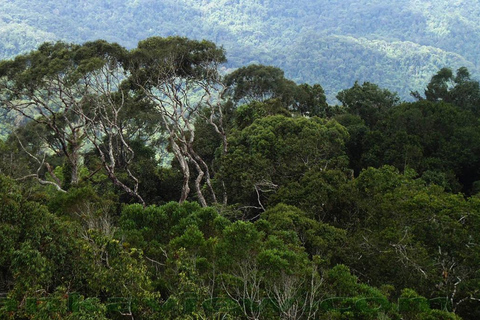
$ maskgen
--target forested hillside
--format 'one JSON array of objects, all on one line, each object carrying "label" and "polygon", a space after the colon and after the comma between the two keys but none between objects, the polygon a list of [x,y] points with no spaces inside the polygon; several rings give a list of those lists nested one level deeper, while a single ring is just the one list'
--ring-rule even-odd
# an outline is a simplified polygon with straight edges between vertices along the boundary
[{"label": "forested hillside", "polygon": [[0,3],[0,56],[6,58],[30,50],[47,40],[63,40],[79,43],[89,40],[104,39],[132,48],[142,39],[152,36],[178,35],[196,39],[207,39],[225,47],[228,53],[228,68],[235,68],[253,63],[277,66],[285,70],[287,77],[298,82],[319,83],[324,87],[329,102],[335,101],[336,92],[353,85],[355,80],[372,82],[399,93],[402,98],[408,98],[411,90],[418,90],[426,85],[430,76],[442,67],[466,67],[475,75],[479,74],[480,57],[477,49],[480,42],[480,1],[462,1],[372,0],[312,1],[302,0],[291,2],[282,1],[180,0],[164,0],[160,1],[140,0],[80,1],[66,3],[57,0],[35,1],[13,0]]},{"label": "forested hillside", "polygon": [[424,88],[413,93],[414,102],[402,102],[398,94],[371,82],[356,82],[337,93],[338,105],[329,105],[321,84],[295,83],[280,68],[251,63],[225,75],[226,51],[212,42],[178,37],[149,37],[131,49],[103,40],[79,44],[62,42],[44,43],[34,50],[0,62],[0,107],[9,114],[1,123],[11,129],[0,142],[0,319],[102,319],[367,319],[472,320],[480,318],[480,85],[467,68],[444,68],[434,71]]}]

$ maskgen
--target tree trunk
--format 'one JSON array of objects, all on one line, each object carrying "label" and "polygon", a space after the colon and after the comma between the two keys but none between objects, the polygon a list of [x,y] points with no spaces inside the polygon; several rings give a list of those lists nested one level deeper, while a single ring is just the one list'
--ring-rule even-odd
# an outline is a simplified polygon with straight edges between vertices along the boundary
[{"label": "tree trunk", "polygon": [[171,134],[170,137],[170,141],[174,155],[177,160],[178,161],[183,174],[183,182],[181,196],[179,200],[179,204],[183,202],[187,199],[190,192],[189,182],[190,178],[190,169],[188,165],[188,163],[180,148],[172,136]]}]

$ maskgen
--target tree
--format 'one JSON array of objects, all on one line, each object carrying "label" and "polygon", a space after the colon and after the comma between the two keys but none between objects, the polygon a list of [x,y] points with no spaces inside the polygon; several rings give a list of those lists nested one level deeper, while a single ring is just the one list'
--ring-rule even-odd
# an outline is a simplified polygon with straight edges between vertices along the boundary
[{"label": "tree", "polygon": [[[30,121],[19,127],[14,129],[5,142],[5,151],[9,161],[5,163],[5,174],[20,181],[24,181],[33,178],[41,185],[50,185],[60,192],[66,192],[62,187],[66,189],[65,184],[60,180],[68,180],[70,172],[55,172],[56,167],[70,168],[65,163],[64,157],[60,154],[48,154],[44,152],[45,139],[50,143],[54,143],[54,140],[43,125],[34,121]],[[62,179],[65,174],[67,179]]]},{"label": "tree", "polygon": [[[142,252],[133,248],[125,248],[115,236],[116,228],[102,209],[107,201],[93,194],[91,189],[78,189],[73,192],[57,194],[57,202],[62,202],[55,215],[37,201],[32,201],[33,196],[31,191],[25,192],[20,185],[0,174],[0,196],[3,200],[0,211],[0,293],[6,293],[11,310],[0,305],[0,318],[63,319],[70,315],[74,318],[83,314],[87,319],[94,319],[93,315],[97,315],[99,319],[104,319],[101,314],[105,315],[105,302],[118,297],[136,304],[136,308],[122,308],[121,311],[132,316],[149,313],[145,308],[149,300],[159,297],[150,289],[150,279],[147,275]],[[80,310],[72,315],[72,306],[67,311],[67,301],[77,295]],[[94,305],[89,309],[81,311],[82,307],[88,307],[88,301]]]},{"label": "tree", "polygon": [[[331,168],[324,170],[319,170],[322,168],[317,168],[306,171],[299,180],[290,182],[279,187],[276,193],[269,198],[269,205],[279,204],[286,204],[294,206],[304,211],[309,218],[345,228],[348,226],[348,219],[345,219],[343,210],[349,198],[348,193],[348,186],[350,181],[353,177],[349,169]],[[314,246],[316,251],[319,246]]]},{"label": "tree", "polygon": [[237,104],[247,104],[254,101],[263,102],[270,99],[276,98],[280,100],[285,106],[289,106],[292,102],[296,84],[284,77],[284,73],[281,69],[271,66],[257,65],[253,64],[246,67],[242,67],[229,74],[225,77],[224,82],[227,88],[225,92],[225,96],[230,98]]},{"label": "tree", "polygon": [[322,171],[332,168],[341,168],[345,165],[344,150],[344,144],[348,136],[346,129],[333,120],[329,121],[315,117],[311,118],[291,118],[279,115],[256,119],[251,125],[240,131],[236,131],[231,134],[229,141],[230,150],[220,161],[220,168],[218,172],[218,178],[225,183],[231,203],[236,203],[251,209],[256,208],[257,212],[265,210],[268,202],[268,198],[281,187],[298,180],[309,170],[317,170]]},{"label": "tree", "polygon": [[[82,162],[82,153],[87,141],[91,143],[99,153],[102,165],[113,183],[143,203],[144,201],[138,193],[138,181],[127,168],[133,157],[133,151],[128,144],[127,131],[131,121],[122,116],[128,107],[132,107],[130,96],[120,86],[127,76],[124,66],[126,50],[118,45],[99,40],[81,45],[66,44],[60,41],[54,44],[45,43],[37,50],[9,61],[3,61],[0,66],[2,101],[6,107],[39,124],[45,129],[45,135],[41,137],[43,141],[37,155],[28,152],[20,141],[22,148],[42,166],[46,167],[55,180],[58,189],[78,184],[80,179],[79,172]],[[69,173],[63,186],[55,176],[51,167],[44,159],[50,153],[62,154],[65,158],[64,172]],[[133,189],[120,180],[115,171],[120,151],[123,165],[133,183]],[[136,134],[138,127],[132,131]]]},{"label": "tree", "polygon": [[23,116],[47,127],[54,137],[44,142],[46,147],[55,153],[60,152],[64,155],[71,170],[70,183],[77,184],[79,179],[78,172],[81,161],[79,152],[84,144],[84,133],[85,121],[77,114],[76,109],[81,108],[82,99],[89,92],[78,80],[80,67],[74,53],[80,46],[58,42],[54,44],[46,43],[40,46],[38,50],[26,55],[18,56],[14,60],[4,61],[0,64],[0,87],[3,105],[10,110],[14,110]]},{"label": "tree", "polygon": [[[133,98],[127,88],[122,85],[129,75],[126,69],[127,59],[127,53],[125,49],[116,44],[111,44],[101,40],[85,43],[76,54],[81,58],[84,75],[82,82],[90,89],[84,97],[83,108],[77,110],[77,114],[85,120],[85,137],[94,147],[100,158],[101,163],[109,178],[115,186],[119,187],[145,205],[145,201],[138,191],[139,181],[130,169],[135,153],[130,145],[135,138],[140,139],[148,134],[148,123],[142,113],[144,106]],[[128,179],[123,180],[119,178],[118,169],[122,169],[127,173]],[[135,121],[131,119],[132,111],[136,113]],[[126,180],[132,183],[133,187],[128,186]]]},{"label": "tree", "polygon": [[453,103],[463,109],[471,111],[475,114],[478,115],[480,111],[480,83],[470,78],[470,73],[466,67],[462,67],[457,70],[457,73],[454,82],[457,84],[452,88],[451,93],[453,97]]},{"label": "tree", "polygon": [[224,97],[232,100],[236,105],[251,104],[254,102],[266,102],[270,100],[278,101],[283,107],[291,112],[295,112],[307,116],[329,116],[331,111],[328,108],[324,91],[322,87],[318,84],[311,85],[307,84],[298,85],[294,82],[284,77],[284,72],[280,69],[276,67],[252,64],[246,67],[242,67],[225,76],[224,82],[226,87]]},{"label": "tree", "polygon": [[216,47],[213,43],[206,41],[196,41],[178,37],[162,38],[154,37],[139,42],[137,49],[133,50],[129,69],[132,74],[129,81],[132,89],[136,90],[144,99],[153,105],[155,111],[161,120],[161,124],[167,132],[171,150],[177,160],[183,174],[183,184],[180,202],[185,201],[190,193],[189,185],[191,175],[190,164],[194,167],[197,173],[194,183],[197,198],[204,207],[208,204],[203,192],[203,184],[205,183],[214,202],[216,202],[216,197],[211,184],[210,168],[194,149],[195,133],[193,124],[203,104],[213,109],[218,110],[220,82],[217,66],[226,60],[223,49]]},{"label": "tree", "polygon": [[461,315],[478,312],[478,306],[472,308],[466,301],[478,301],[480,292],[474,288],[478,280],[475,264],[478,248],[475,244],[480,240],[472,228],[480,220],[477,213],[478,199],[466,199],[461,195],[447,193],[435,185],[426,186],[422,179],[414,179],[416,173],[411,170],[401,174],[393,167],[385,166],[379,169],[370,168],[362,172],[358,178],[351,182],[353,188],[350,193],[356,209],[349,209],[355,211],[354,222],[346,233],[350,243],[345,257],[348,265],[365,279],[376,280],[371,282],[374,286],[390,282],[397,290],[401,288],[411,288],[428,297],[445,297],[444,302],[451,306],[451,310]]},{"label": "tree", "polygon": [[359,176],[358,175],[363,167],[362,158],[364,156],[366,140],[366,135],[370,132],[370,128],[366,125],[364,120],[359,116],[348,113],[344,113],[336,116],[333,118],[337,121],[347,129],[349,133],[349,139],[346,144],[346,148],[349,161],[349,168],[353,169],[355,176]]},{"label": "tree", "polygon": [[365,122],[367,126],[372,127],[380,118],[383,113],[390,108],[398,104],[400,99],[396,93],[393,93],[386,89],[381,89],[375,84],[369,82],[365,82],[361,85],[356,81],[353,87],[342,91],[338,93],[336,98],[342,103],[343,107],[347,109],[348,112],[361,117]]},{"label": "tree", "polygon": [[363,166],[380,166],[384,164],[390,164],[402,170],[411,167],[421,175],[428,171],[441,173],[444,177],[446,189],[453,191],[463,189],[464,192],[469,193],[474,182],[480,178],[477,168],[479,162],[478,151],[478,142],[480,138],[478,131],[478,122],[471,112],[444,102],[433,102],[424,100],[413,103],[405,103],[391,109],[372,131],[365,136],[364,142]]},{"label": "tree", "polygon": [[280,115],[287,117],[291,117],[290,113],[282,104],[278,99],[272,99],[262,102],[254,101],[248,104],[241,105],[236,109],[234,114],[233,125],[235,129],[242,130],[251,125],[255,122],[255,120],[264,118],[269,116]]},{"label": "tree", "polygon": [[241,315],[249,319],[261,319],[269,315],[273,318],[296,319],[301,317],[314,318],[319,309],[313,305],[321,295],[322,280],[317,271],[316,265],[309,260],[294,231],[285,236],[287,232],[282,232],[267,234],[270,226],[266,220],[255,223],[255,224],[239,221],[225,227],[216,247],[216,253],[218,258],[217,266],[220,273],[219,278],[222,290],[232,300],[236,303]]},{"label": "tree", "polygon": [[454,83],[454,78],[452,70],[449,68],[442,68],[437,74],[432,77],[430,82],[425,90],[425,96],[427,100],[432,101],[443,101],[448,103],[452,101],[451,96],[449,92],[452,87],[453,87]]},{"label": "tree", "polygon": [[[264,212],[258,222],[258,228],[263,230],[268,234],[274,235],[287,241],[290,235],[286,236],[286,232],[294,232],[293,238],[298,240],[307,253],[312,257],[316,256],[321,259],[324,267],[335,263],[335,252],[331,249],[340,247],[344,244],[345,238],[345,231],[331,226],[318,219],[314,214],[305,212],[294,206],[280,203]],[[266,226],[262,226],[262,222],[269,222]],[[314,199],[312,203],[317,202]]]},{"label": "tree", "polygon": [[0,209],[0,236],[2,240],[0,246],[0,285],[3,293],[7,292],[9,297],[19,302],[28,297],[40,297],[39,293],[50,293],[55,288],[64,284],[63,279],[70,279],[72,287],[79,288],[81,283],[86,280],[87,269],[82,248],[85,243],[76,237],[76,225],[63,221],[49,212],[46,207],[28,199],[22,192],[20,185],[2,175],[0,175],[0,194],[3,200]]},{"label": "tree", "polygon": [[[455,76],[450,68],[443,68],[436,73],[432,78],[424,91],[425,95],[425,99],[433,102],[437,102],[441,101],[453,104],[465,110],[469,110],[478,115],[480,102],[480,86],[479,82],[471,79],[470,73],[466,67],[460,67],[457,71]],[[421,100],[424,98],[417,92],[413,92],[412,94],[417,100]]]},{"label": "tree", "polygon": [[292,109],[302,115],[312,116],[327,117],[331,117],[334,111],[328,105],[326,101],[326,97],[323,88],[318,84],[310,85],[305,83],[297,86],[297,89],[295,95],[295,101],[293,105]]}]

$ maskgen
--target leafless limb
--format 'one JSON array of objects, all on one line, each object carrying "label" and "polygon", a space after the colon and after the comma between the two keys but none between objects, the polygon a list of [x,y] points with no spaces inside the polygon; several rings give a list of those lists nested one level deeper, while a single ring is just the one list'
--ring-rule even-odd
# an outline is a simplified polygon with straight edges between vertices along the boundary
[{"label": "leafless limb", "polygon": [[[107,175],[114,185],[122,189],[128,194],[138,199],[139,202],[145,206],[145,202],[138,191],[139,181],[132,172],[129,167],[134,158],[134,152],[127,141],[120,116],[126,102],[126,93],[119,89],[120,84],[126,77],[125,71],[118,65],[113,65],[107,64],[102,68],[89,74],[83,81],[92,88],[93,93],[88,102],[92,107],[88,109],[77,109],[78,116],[83,118],[85,122],[85,137],[94,147],[100,156],[101,161]],[[129,177],[133,182],[133,188],[129,187],[125,182],[121,181],[116,173],[117,165],[117,153],[122,153],[124,162],[123,166]],[[112,97],[115,93],[121,98],[116,100]]]},{"label": "leafless limb", "polygon": [[[44,153],[42,160],[35,156],[26,149],[18,136],[16,136],[19,143],[23,151],[26,153],[39,164],[39,166],[35,174],[30,174],[20,178],[15,179],[18,181],[24,180],[30,178],[35,178],[40,184],[45,185],[50,185],[55,187],[58,191],[66,193],[64,189],[61,188],[60,180],[56,176],[50,166],[45,160],[46,155]],[[47,170],[56,182],[49,181],[44,179],[40,178],[40,170],[45,166]]]},{"label": "leafless limb", "polygon": [[[261,274],[255,262],[245,260],[241,263],[238,264],[236,269],[233,273],[236,278],[239,282],[239,284],[232,287],[228,286],[225,282],[222,282],[222,286],[224,290],[231,299],[236,302],[241,309],[245,317],[248,319],[256,320],[261,319],[262,310],[261,309],[261,304],[263,299],[261,287],[264,283],[264,278]],[[256,304],[259,308],[252,308],[252,304]]]},{"label": "leafless limb", "polygon": [[278,187],[279,186],[270,181],[264,180],[261,181],[256,183],[255,182],[254,187],[257,195],[257,199],[260,207],[261,207],[262,211],[266,210],[261,201],[261,192],[266,193],[270,192],[274,192]]}]

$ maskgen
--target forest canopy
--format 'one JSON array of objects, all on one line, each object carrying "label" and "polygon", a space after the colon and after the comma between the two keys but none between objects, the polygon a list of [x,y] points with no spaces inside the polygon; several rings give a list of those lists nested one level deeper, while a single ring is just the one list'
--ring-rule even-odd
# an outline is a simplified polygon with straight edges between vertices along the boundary
[{"label": "forest canopy", "polygon": [[153,37],[142,40],[132,50],[104,40],[76,44],[63,42],[44,43],[35,50],[0,62],[0,104],[5,116],[3,123],[5,139],[0,140],[0,313],[1,319],[180,319],[189,318],[274,319],[477,319],[480,315],[480,234],[480,86],[466,67],[438,69],[424,89],[412,93],[414,101],[404,102],[398,94],[371,82],[357,82],[337,93],[339,105],[329,105],[322,84],[295,83],[278,67],[256,64],[245,65],[225,75],[220,71],[226,62],[226,51],[212,42],[178,37]]}]

